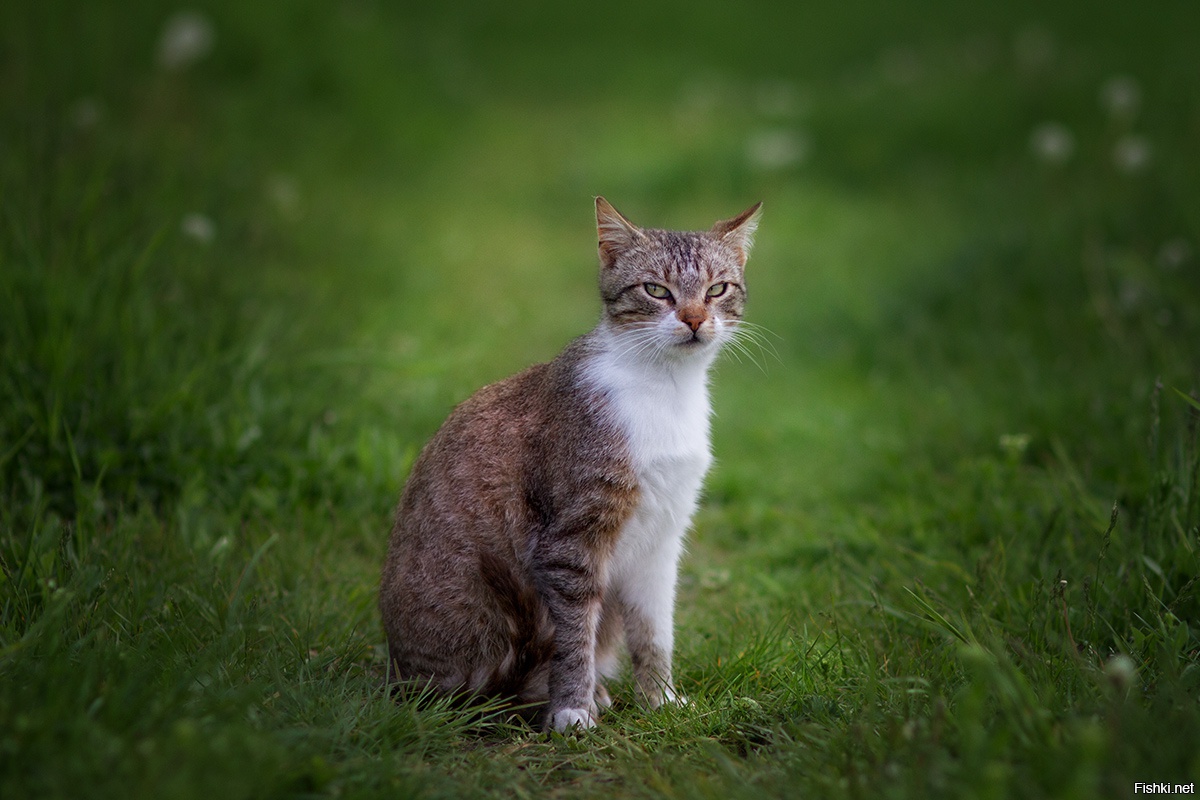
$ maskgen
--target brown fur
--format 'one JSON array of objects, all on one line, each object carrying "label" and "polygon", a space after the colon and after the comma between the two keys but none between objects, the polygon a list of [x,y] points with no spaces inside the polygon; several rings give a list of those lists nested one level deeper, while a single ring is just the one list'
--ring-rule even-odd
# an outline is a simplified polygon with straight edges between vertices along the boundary
[{"label": "brown fur", "polygon": [[[382,578],[380,606],[395,678],[406,683],[428,684],[443,692],[472,692],[594,714],[609,698],[596,676],[597,664],[611,662],[623,638],[628,640],[639,685],[647,697],[656,697],[653,675],[670,676],[670,654],[656,651],[649,625],[616,596],[605,597],[608,564],[624,525],[638,506],[640,491],[629,445],[610,408],[610,398],[580,378],[599,344],[595,332],[574,341],[556,359],[485,387],[455,409],[416,460],[397,509]],[[733,236],[758,207],[703,234],[686,234],[638,229],[601,198],[596,199],[605,318],[618,325],[662,316],[664,306],[641,291],[646,274],[670,281],[697,296],[672,312],[696,334],[713,312],[739,318],[745,295],[740,279],[746,241]],[[713,279],[730,282],[726,294],[705,301],[693,264],[730,264]]]},{"label": "brown fur", "polygon": [[[543,593],[561,594],[573,601],[601,601],[601,586],[594,576],[637,499],[637,486],[626,455],[613,444],[621,439],[602,415],[603,398],[585,395],[574,383],[572,368],[588,346],[584,338],[552,363],[540,365],[482,389],[453,412],[416,461],[397,512],[385,569],[380,603],[394,666],[401,678],[427,677],[440,687],[516,696],[521,702],[546,701],[546,655],[554,652],[552,611]],[[535,580],[538,569],[548,574]]]}]

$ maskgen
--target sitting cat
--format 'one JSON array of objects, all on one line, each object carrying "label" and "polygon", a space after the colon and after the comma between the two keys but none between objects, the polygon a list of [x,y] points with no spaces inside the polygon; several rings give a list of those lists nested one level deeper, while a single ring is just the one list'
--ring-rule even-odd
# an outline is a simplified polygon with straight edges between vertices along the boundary
[{"label": "sitting cat", "polygon": [[382,578],[380,605],[395,677],[447,691],[509,697],[523,703],[544,703],[544,725],[556,731],[591,727],[610,699],[600,679],[616,673],[619,643],[625,642],[640,695],[652,707],[679,700],[672,682],[673,612],[678,563],[705,474],[710,464],[708,370],[722,345],[736,336],[745,301],[744,268],[761,203],[703,233],[639,229],[600,196],[596,203],[603,315],[595,329],[568,345],[554,360],[482,388],[453,411],[416,460],[397,508]]}]

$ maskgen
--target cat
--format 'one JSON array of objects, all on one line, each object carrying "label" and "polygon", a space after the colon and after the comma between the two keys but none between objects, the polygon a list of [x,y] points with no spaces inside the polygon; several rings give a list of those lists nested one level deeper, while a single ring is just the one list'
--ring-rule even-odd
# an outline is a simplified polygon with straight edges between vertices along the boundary
[{"label": "cat", "polygon": [[555,359],[480,389],[452,412],[416,459],[397,507],[382,576],[379,600],[394,678],[447,692],[500,697],[538,706],[543,727],[557,731],[592,727],[611,700],[602,680],[618,672],[620,644],[626,644],[639,697],[650,707],[681,701],[672,681],[673,619],[677,572],[684,541],[710,461],[708,371],[719,350],[737,336],[745,302],[744,270],[762,203],[701,233],[638,228],[602,197],[595,198],[603,314],[594,330],[570,343]]}]

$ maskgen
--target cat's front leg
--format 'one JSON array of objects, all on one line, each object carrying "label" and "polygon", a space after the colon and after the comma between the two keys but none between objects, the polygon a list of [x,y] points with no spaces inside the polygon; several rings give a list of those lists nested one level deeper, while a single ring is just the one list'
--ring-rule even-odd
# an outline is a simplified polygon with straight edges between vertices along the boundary
[{"label": "cat's front leg", "polygon": [[674,564],[660,566],[661,571],[656,580],[647,580],[623,587],[620,599],[626,639],[634,677],[645,704],[652,708],[671,703],[686,703],[686,699],[676,693],[672,676],[673,636],[673,617],[676,571]]},{"label": "cat's front leg", "polygon": [[553,659],[550,666],[547,727],[554,731],[564,732],[573,728],[586,729],[594,726],[597,721],[595,647],[601,612],[602,583],[585,558],[571,558],[561,555],[540,565],[538,571],[540,588],[555,626]]},{"label": "cat's front leg", "polygon": [[625,611],[626,639],[630,655],[633,674],[641,696],[648,707],[657,708],[665,703],[675,703],[678,699],[672,679],[672,634],[670,622],[628,607]]}]

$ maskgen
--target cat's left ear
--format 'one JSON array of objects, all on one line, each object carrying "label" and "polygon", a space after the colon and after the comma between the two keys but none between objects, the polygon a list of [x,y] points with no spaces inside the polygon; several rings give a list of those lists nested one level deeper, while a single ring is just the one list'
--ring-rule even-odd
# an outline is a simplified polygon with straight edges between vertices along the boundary
[{"label": "cat's left ear", "polygon": [[741,255],[744,264],[753,243],[753,236],[757,228],[761,214],[762,202],[760,201],[733,218],[716,222],[710,232],[719,239],[735,247]]}]

